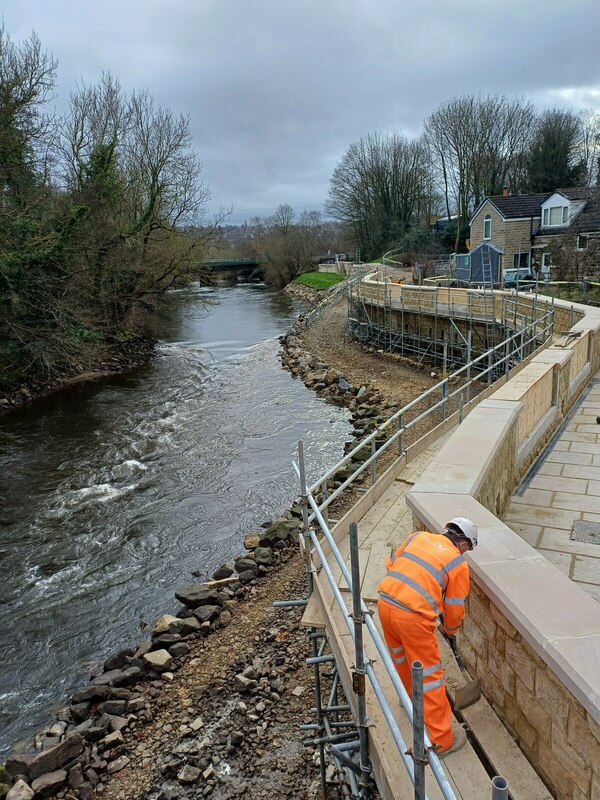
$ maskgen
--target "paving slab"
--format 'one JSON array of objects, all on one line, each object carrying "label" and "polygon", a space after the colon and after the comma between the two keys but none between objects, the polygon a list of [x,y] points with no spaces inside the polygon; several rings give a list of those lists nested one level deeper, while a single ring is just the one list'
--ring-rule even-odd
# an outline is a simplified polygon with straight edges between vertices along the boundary
[{"label": "paving slab", "polygon": [[564,429],[559,434],[543,463],[536,465],[534,477],[529,477],[526,489],[517,489],[507,507],[504,519],[517,534],[596,600],[600,599],[600,545],[572,540],[571,534],[574,521],[581,520],[600,523],[600,426],[595,421],[600,415],[600,390],[596,387],[584,395]]}]

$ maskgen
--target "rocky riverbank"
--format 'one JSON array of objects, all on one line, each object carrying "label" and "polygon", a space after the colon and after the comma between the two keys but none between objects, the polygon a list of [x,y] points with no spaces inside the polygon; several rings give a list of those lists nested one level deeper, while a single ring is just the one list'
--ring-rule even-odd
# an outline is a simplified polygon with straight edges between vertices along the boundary
[{"label": "rocky riverbank", "polygon": [[37,378],[8,390],[0,390],[0,413],[9,411],[21,407],[70,385],[91,381],[113,374],[122,373],[146,364],[154,353],[156,340],[143,337],[137,337],[131,339],[115,342],[109,345],[95,345],[90,347],[86,364],[74,364],[61,375],[50,378]]},{"label": "rocky riverbank", "polygon": [[217,570],[210,581],[188,586],[174,592],[181,605],[172,615],[161,616],[145,642],[110,656],[86,686],[74,693],[68,706],[58,710],[55,723],[36,736],[31,749],[19,747],[6,760],[0,791],[9,800],[30,800],[33,796],[88,800],[99,795],[117,800],[152,798],[159,800],[192,797],[313,797],[317,773],[312,762],[314,748],[302,748],[297,725],[308,720],[307,698],[311,696],[311,675],[304,663],[308,650],[305,632],[298,625],[302,609],[274,609],[271,601],[304,595],[304,577],[297,547],[300,519],[297,506],[267,528],[245,539],[246,552]]}]

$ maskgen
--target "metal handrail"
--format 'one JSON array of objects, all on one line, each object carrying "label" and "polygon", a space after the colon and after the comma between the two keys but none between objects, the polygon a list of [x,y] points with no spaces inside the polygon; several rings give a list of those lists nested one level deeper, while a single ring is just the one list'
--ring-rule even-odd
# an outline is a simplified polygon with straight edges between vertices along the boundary
[{"label": "metal handrail", "polygon": [[[396,441],[400,441],[404,433],[437,410],[445,407],[450,400],[465,393],[476,381],[498,369],[503,364],[507,365],[516,352],[522,354],[526,346],[532,341],[542,338],[542,343],[537,349],[541,348],[552,334],[554,325],[554,311],[549,310],[539,318],[528,324],[519,331],[488,350],[434,385],[396,412],[387,420],[378,426],[335,465],[310,486],[308,491],[312,494],[362,450],[373,442],[395,422],[401,421],[402,416],[424,400],[437,392],[441,392],[441,399],[414,419],[405,424],[398,424],[397,430],[379,448],[374,450],[344,482],[321,503],[320,508],[324,509],[329,505],[387,449]],[[467,375],[467,381],[459,387],[448,392],[448,383],[464,373]],[[472,370],[486,360],[489,365],[479,372],[477,378],[470,378]],[[506,350],[505,355],[495,361],[493,355],[502,350]],[[517,340],[521,342],[509,351],[508,346]],[[531,336],[525,339],[527,331],[531,331]],[[546,323],[540,330],[539,323]],[[315,518],[312,514],[309,521]]]},{"label": "metal handrail", "polygon": [[[364,616],[364,623],[389,676],[411,725],[413,724],[413,704],[392,662],[386,643],[377,628],[364,602],[361,597],[361,609]],[[397,748],[413,784],[415,780],[414,765],[407,752],[407,747],[378,679],[373,664],[365,654],[364,659],[366,673],[390,730]],[[302,494],[312,509],[321,530],[333,554],[348,588],[352,590],[352,579],[330,529],[312,493],[304,484]],[[338,605],[343,612],[343,617],[353,641],[355,637],[354,628],[348,615],[346,606],[318,538],[314,529],[309,529],[310,538]],[[458,800],[426,732],[424,737],[428,760],[439,787],[445,800]],[[300,466],[293,461],[293,466],[301,482],[304,471],[303,456],[303,448],[298,448],[301,460]],[[426,793],[423,797],[428,800]]]}]

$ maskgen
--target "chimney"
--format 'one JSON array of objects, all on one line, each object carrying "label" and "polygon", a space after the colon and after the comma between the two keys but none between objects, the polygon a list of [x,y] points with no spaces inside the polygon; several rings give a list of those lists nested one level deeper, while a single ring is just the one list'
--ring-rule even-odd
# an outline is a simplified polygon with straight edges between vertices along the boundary
[{"label": "chimney", "polygon": [[502,196],[504,197],[508,197],[509,195],[509,188],[508,186],[504,186],[502,190]]}]

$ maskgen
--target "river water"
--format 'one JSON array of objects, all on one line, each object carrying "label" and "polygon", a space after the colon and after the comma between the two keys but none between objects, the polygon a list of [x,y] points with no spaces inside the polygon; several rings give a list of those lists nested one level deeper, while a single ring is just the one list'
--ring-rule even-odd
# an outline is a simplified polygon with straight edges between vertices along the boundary
[{"label": "river water", "polygon": [[0,417],[0,652],[0,754],[49,720],[49,710],[87,680],[89,665],[144,637],[141,628],[175,606],[173,590],[193,582],[192,569],[206,577],[221,563],[241,551],[243,535],[256,531],[263,521],[276,517],[299,493],[291,463],[298,439],[305,439],[310,477],[314,478],[340,458],[349,427],[347,413],[324,403],[279,365],[277,337],[288,328],[299,309],[291,301],[257,284],[229,288],[201,289],[175,297],[154,362],[131,373],[64,390],[18,412]]}]

